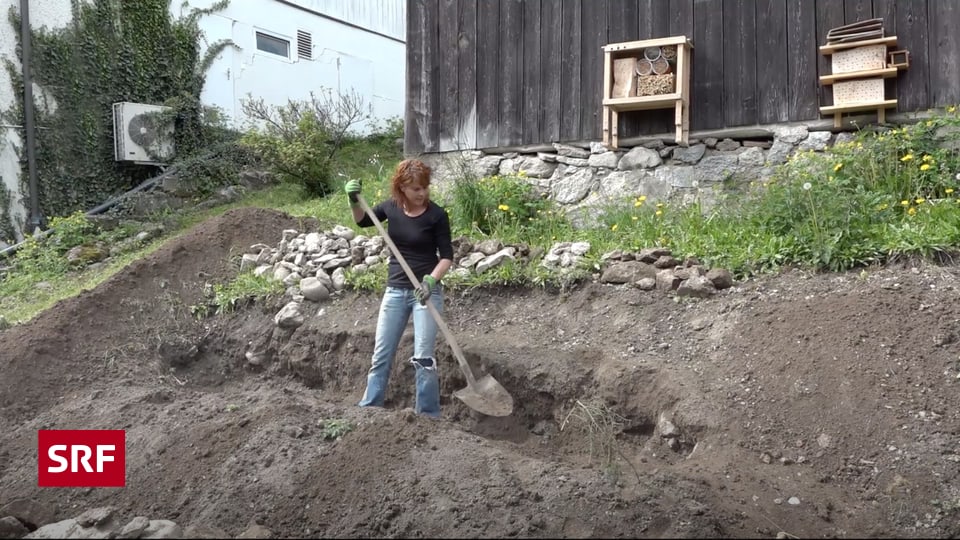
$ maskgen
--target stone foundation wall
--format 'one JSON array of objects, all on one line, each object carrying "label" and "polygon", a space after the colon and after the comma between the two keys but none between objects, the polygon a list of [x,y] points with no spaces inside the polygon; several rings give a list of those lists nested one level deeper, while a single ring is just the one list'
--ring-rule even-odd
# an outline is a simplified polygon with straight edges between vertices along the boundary
[{"label": "stone foundation wall", "polygon": [[554,143],[552,151],[489,153],[473,151],[432,154],[420,157],[434,169],[435,189],[442,194],[456,178],[480,178],[485,176],[513,174],[523,171],[530,182],[561,207],[576,224],[588,225],[594,209],[609,201],[644,195],[649,202],[688,202],[697,199],[708,208],[725,189],[754,181],[763,181],[772,175],[776,166],[785,162],[790,155],[799,151],[823,151],[831,145],[854,138],[851,133],[842,132],[835,135],[830,131],[810,131],[804,126],[776,128],[772,139],[691,139],[686,147],[655,139],[629,149],[610,150],[599,142],[590,143],[589,148]]}]

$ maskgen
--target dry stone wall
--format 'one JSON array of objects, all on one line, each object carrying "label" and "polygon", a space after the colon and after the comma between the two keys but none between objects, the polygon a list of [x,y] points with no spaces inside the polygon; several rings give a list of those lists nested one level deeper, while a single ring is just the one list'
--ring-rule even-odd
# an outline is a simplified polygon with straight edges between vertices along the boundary
[{"label": "dry stone wall", "polygon": [[522,171],[529,180],[562,208],[575,223],[588,226],[590,217],[598,214],[592,210],[611,200],[642,196],[653,202],[679,201],[684,203],[696,200],[709,207],[726,186],[765,180],[771,177],[777,165],[784,163],[791,154],[801,151],[823,151],[831,145],[852,139],[852,134],[844,132],[835,135],[829,131],[809,131],[806,126],[775,127],[772,140],[696,139],[683,146],[655,139],[631,148],[611,150],[599,142],[592,142],[589,148],[555,143],[552,151],[492,153],[473,151],[432,154],[421,157],[434,168],[434,179],[441,194],[456,178],[514,174]]}]

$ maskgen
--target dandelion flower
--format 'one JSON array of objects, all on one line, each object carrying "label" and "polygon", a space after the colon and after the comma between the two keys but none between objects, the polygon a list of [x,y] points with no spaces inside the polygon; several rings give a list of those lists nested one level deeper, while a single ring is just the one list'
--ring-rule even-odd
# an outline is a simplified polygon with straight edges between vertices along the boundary
[{"label": "dandelion flower", "polygon": [[907,213],[912,216],[916,214],[916,208],[914,207],[912,207],[908,209]]},{"label": "dandelion flower", "polygon": [[909,153],[900,158],[900,161],[905,162],[912,160],[914,158],[913,154]]},{"label": "dandelion flower", "polygon": [[657,210],[655,213],[656,216],[662,216],[663,212],[662,210]]},{"label": "dandelion flower", "polygon": [[498,207],[498,209],[505,212],[510,210],[510,208],[509,206],[504,204],[500,204]]},{"label": "dandelion flower", "polygon": [[956,111],[956,106],[950,106],[946,109],[948,113],[952,113]]},{"label": "dandelion flower", "polygon": [[930,154],[925,154],[922,159],[922,161],[927,162],[931,162],[934,160],[933,156],[929,155]]},{"label": "dandelion flower", "polygon": [[809,182],[805,182],[802,186],[803,189],[805,190],[809,190],[812,188],[812,184]]},{"label": "dandelion flower", "polygon": [[920,170],[922,171],[926,171],[930,169],[931,167],[932,166],[928,163],[925,163],[920,166]]},{"label": "dandelion flower", "polygon": [[925,200],[924,198],[916,198],[915,201],[917,205],[921,204],[926,201]]},{"label": "dandelion flower", "polygon": [[637,221],[639,218],[636,216],[632,216],[632,220],[635,221]]},{"label": "dandelion flower", "polygon": [[947,188],[945,191],[946,194],[948,195],[953,193],[954,191],[954,189],[952,188]]},{"label": "dandelion flower", "polygon": [[899,203],[903,206],[909,206],[910,204],[911,203],[907,200],[903,200]]},{"label": "dandelion flower", "polygon": [[840,170],[843,167],[843,163],[841,162],[839,163],[837,163],[834,167],[834,172],[836,172]]},{"label": "dandelion flower", "polygon": [[618,224],[614,223],[610,228],[611,231],[616,231],[618,228]]}]

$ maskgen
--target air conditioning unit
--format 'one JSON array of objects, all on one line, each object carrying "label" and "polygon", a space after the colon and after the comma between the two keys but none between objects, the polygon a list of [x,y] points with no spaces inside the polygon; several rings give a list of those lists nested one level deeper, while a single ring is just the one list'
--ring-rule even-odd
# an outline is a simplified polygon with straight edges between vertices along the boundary
[{"label": "air conditioning unit", "polygon": [[129,163],[163,165],[173,156],[173,120],[157,115],[172,108],[168,107],[130,102],[119,102],[113,104],[115,156],[116,161]]}]

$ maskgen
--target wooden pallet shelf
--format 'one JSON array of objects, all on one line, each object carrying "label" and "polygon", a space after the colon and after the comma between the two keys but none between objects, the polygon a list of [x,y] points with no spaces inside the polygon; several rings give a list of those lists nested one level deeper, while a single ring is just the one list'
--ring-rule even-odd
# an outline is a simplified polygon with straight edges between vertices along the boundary
[{"label": "wooden pallet shelf", "polygon": [[[818,77],[820,85],[825,87],[833,85],[834,105],[820,106],[819,111],[822,115],[833,115],[835,128],[842,127],[842,117],[844,113],[876,110],[878,123],[885,123],[885,109],[898,107],[897,99],[885,99],[883,79],[896,77],[900,69],[905,69],[908,62],[908,56],[898,63],[892,63],[891,49],[897,46],[897,36],[885,37],[830,44],[819,47],[819,52],[825,56],[831,56],[834,73]],[[897,53],[906,55],[906,51],[896,51]]]},{"label": "wooden pallet shelf", "polygon": [[[603,143],[612,148],[618,148],[618,127],[619,113],[659,109],[674,109],[675,139],[677,143],[687,144],[689,136],[689,110],[691,59],[692,44],[686,36],[674,36],[665,38],[608,44],[603,46],[604,56],[604,80],[602,106],[602,127]],[[665,94],[621,97],[613,97],[614,77],[613,60],[644,54],[644,48],[676,46],[674,92]]]},{"label": "wooden pallet shelf", "polygon": [[898,68],[893,67],[879,69],[851,72],[821,76],[819,79],[821,85],[829,85],[835,82],[864,78],[878,77],[885,78],[897,77]]}]

